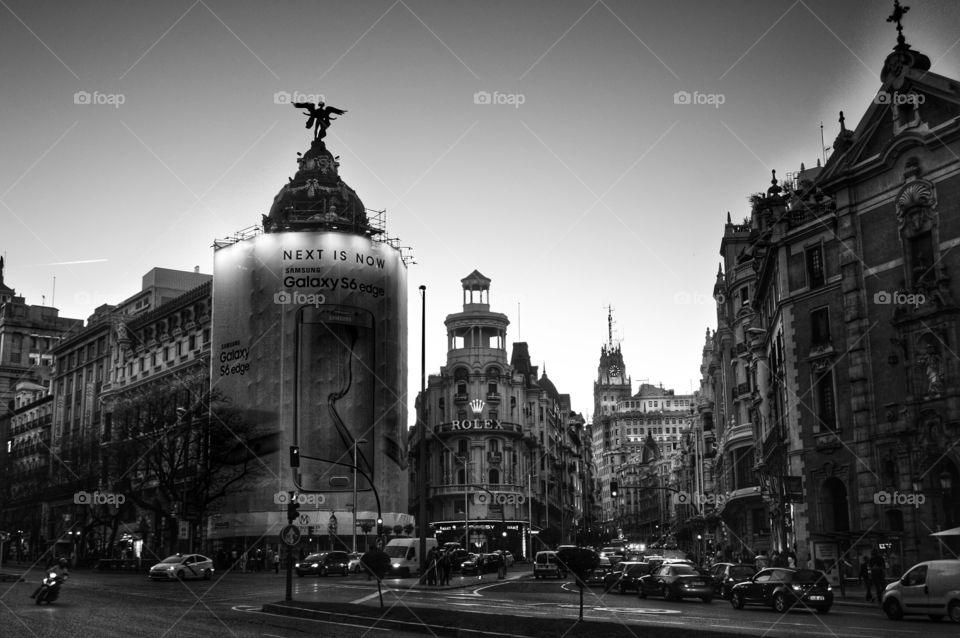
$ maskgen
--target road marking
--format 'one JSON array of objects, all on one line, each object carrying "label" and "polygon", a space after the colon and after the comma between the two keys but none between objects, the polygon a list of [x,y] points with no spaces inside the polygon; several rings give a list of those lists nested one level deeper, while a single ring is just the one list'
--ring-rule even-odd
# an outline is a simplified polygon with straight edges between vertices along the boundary
[{"label": "road marking", "polygon": [[303,621],[352,627],[361,628],[368,630],[385,631],[391,631],[391,629],[368,625],[340,622],[334,622],[327,620],[323,620],[304,617],[296,617],[283,614],[272,614],[268,612],[259,611],[245,608],[249,606],[241,605],[230,608],[235,611],[249,613],[267,615],[274,617],[291,619],[299,621]]},{"label": "road marking", "polygon": [[[594,611],[601,611],[629,613],[656,615],[681,614],[680,610],[661,609],[653,608],[623,608],[595,607]],[[578,606],[570,605],[568,607],[578,608]]]},{"label": "road marking", "polygon": [[379,592],[374,592],[366,596],[360,598],[356,600],[350,601],[350,604],[361,604],[367,601],[379,596]]}]

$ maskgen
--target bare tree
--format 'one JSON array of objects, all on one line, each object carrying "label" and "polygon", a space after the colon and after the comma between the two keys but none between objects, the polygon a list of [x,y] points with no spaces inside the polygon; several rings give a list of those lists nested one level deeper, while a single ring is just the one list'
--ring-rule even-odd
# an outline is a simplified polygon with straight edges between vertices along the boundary
[{"label": "bare tree", "polygon": [[[112,396],[105,445],[105,458],[113,491],[120,493],[142,510],[153,514],[154,520],[162,523],[167,538],[158,539],[156,550],[167,551],[177,546],[178,532],[177,521],[201,521],[223,496],[245,484],[261,465],[257,459],[256,434],[241,412],[210,388],[206,371],[187,375],[163,377],[151,383],[125,390]],[[111,544],[116,540],[118,523],[115,519]]]}]

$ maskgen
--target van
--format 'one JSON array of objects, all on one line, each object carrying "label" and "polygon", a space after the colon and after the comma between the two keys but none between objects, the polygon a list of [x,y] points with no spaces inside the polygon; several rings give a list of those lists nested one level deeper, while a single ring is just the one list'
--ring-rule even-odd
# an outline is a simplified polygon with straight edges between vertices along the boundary
[{"label": "van", "polygon": [[885,589],[882,600],[882,608],[890,619],[899,620],[906,614],[920,614],[927,615],[934,620],[941,620],[945,615],[955,622],[960,623],[960,559],[924,561],[910,568],[900,579],[889,584]]},{"label": "van", "polygon": [[[390,572],[392,576],[405,577],[419,574],[420,560],[418,555],[420,544],[420,538],[400,538],[389,541],[383,550],[391,559]],[[430,551],[437,548],[438,544],[436,538],[426,538],[426,550],[428,556]]]},{"label": "van", "polygon": [[566,578],[567,572],[565,568],[559,563],[556,551],[540,551],[536,553],[533,569],[535,578],[539,579],[548,577]]}]

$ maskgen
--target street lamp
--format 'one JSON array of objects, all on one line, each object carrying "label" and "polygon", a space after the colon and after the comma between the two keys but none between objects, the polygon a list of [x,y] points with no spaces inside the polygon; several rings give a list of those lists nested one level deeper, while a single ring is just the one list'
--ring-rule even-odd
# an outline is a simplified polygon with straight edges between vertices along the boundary
[{"label": "street lamp", "polygon": [[354,441],[353,450],[353,501],[352,550],[355,554],[357,550],[356,542],[357,516],[358,507],[357,484],[357,449],[360,444],[365,444],[369,441],[363,438]]},{"label": "street lamp", "polygon": [[464,465],[464,481],[463,485],[464,493],[464,523],[465,521],[464,541],[465,549],[469,552],[470,550],[468,508],[468,494],[467,487],[469,482],[468,469],[471,464],[468,459],[468,455],[455,455],[455,459]]}]

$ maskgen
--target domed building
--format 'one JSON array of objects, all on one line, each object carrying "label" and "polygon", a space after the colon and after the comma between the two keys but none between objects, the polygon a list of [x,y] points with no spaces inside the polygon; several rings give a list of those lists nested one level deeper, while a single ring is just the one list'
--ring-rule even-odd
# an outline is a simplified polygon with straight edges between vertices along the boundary
[{"label": "domed building", "polygon": [[448,359],[438,374],[430,375],[426,392],[417,399],[418,421],[428,430],[426,483],[421,484],[416,473],[421,430],[415,427],[410,434],[411,512],[418,512],[421,494],[425,493],[429,533],[441,542],[458,542],[471,551],[495,551],[503,548],[520,557],[575,538],[582,516],[584,470],[581,439],[583,419],[571,411],[569,395],[560,394],[552,382],[531,363],[527,343],[514,343],[509,361],[506,348],[507,316],[490,310],[489,296],[490,280],[476,270],[463,279],[463,311],[446,316]]}]

